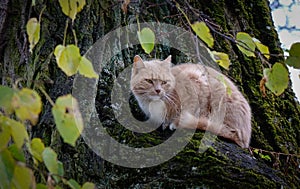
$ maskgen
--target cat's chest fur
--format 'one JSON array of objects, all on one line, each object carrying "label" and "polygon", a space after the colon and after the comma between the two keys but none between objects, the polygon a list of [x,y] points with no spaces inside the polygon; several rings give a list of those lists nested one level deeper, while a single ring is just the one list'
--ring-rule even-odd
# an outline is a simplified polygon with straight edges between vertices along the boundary
[{"label": "cat's chest fur", "polygon": [[143,111],[149,118],[150,121],[155,123],[157,124],[161,124],[165,122],[165,120],[167,112],[167,108],[165,102],[162,100],[158,100],[146,101],[137,97],[136,98],[140,107]]}]

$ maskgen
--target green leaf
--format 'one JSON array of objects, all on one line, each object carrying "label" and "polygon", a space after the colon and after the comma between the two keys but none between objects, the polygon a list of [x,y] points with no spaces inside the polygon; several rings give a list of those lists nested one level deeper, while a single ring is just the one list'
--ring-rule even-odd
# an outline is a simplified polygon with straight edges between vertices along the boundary
[{"label": "green leaf", "polygon": [[82,10],[86,3],[85,0],[59,0],[60,5],[62,9],[63,13],[72,19],[72,21],[74,21],[76,17],[76,14],[80,12]]},{"label": "green leaf", "polygon": [[59,176],[63,176],[64,174],[64,170],[63,163],[60,161],[58,161],[58,174]]},{"label": "green leaf", "polygon": [[31,53],[34,47],[38,42],[40,38],[40,24],[38,20],[36,19],[38,18],[32,18],[27,22],[26,29],[28,37],[28,40],[30,44],[30,51]]},{"label": "green leaf", "polygon": [[28,168],[23,165],[17,164],[15,167],[14,171],[14,175],[12,181],[12,188],[29,189],[33,184],[34,183],[32,170]]},{"label": "green leaf", "polygon": [[7,117],[0,115],[0,151],[4,149],[6,149],[11,137],[11,130],[10,126],[6,124],[6,121]]},{"label": "green leaf", "polygon": [[98,79],[99,76],[98,75],[94,70],[92,63],[86,58],[84,57],[82,57],[78,68],[79,73],[84,76],[90,78],[94,78]]},{"label": "green leaf", "polygon": [[15,93],[12,100],[12,104],[15,110],[15,112],[18,118],[23,121],[28,120],[34,125],[37,123],[39,114],[40,113],[42,108],[42,104],[40,96],[33,90],[25,88],[23,88],[23,89]]},{"label": "green leaf", "polygon": [[238,45],[237,45],[240,51],[247,56],[254,57],[255,57],[254,51],[256,46],[252,38],[248,33],[242,32],[238,32],[236,38],[237,42],[238,40]]},{"label": "green leaf", "polygon": [[299,42],[292,44],[292,45],[289,52],[289,57],[286,59],[285,63],[288,65],[297,69],[300,69],[300,43]]},{"label": "green leaf", "polygon": [[54,54],[56,58],[56,63],[57,61],[58,66],[67,76],[71,76],[77,73],[81,58],[80,51],[78,47],[74,45],[67,45],[66,47],[61,45],[57,45],[55,49]]},{"label": "green leaf", "polygon": [[18,148],[16,144],[13,144],[9,146],[8,149],[11,153],[14,158],[18,161],[25,163],[26,163],[26,161],[23,149],[19,148]]},{"label": "green leaf", "polygon": [[270,161],[272,160],[270,156],[268,155],[266,155],[260,154],[260,157],[265,160]]},{"label": "green leaf", "polygon": [[48,189],[48,187],[46,185],[39,183],[36,185],[36,189]]},{"label": "green leaf", "polygon": [[40,162],[44,161],[43,160],[42,154],[45,148],[44,144],[40,138],[33,138],[31,141],[29,149],[30,152],[34,158],[34,162],[37,164],[39,163],[35,160],[38,160]]},{"label": "green leaf", "polygon": [[138,31],[138,38],[141,45],[144,51],[148,54],[153,50],[155,42],[155,35],[153,31],[149,28],[145,27],[147,28],[144,28],[140,31]]},{"label": "green leaf", "polygon": [[265,84],[268,89],[271,90],[274,94],[278,96],[281,95],[288,86],[289,80],[289,74],[287,69],[283,64],[279,63],[275,63],[270,70],[269,68],[265,69],[264,70],[264,76],[266,77],[267,81]]},{"label": "green leaf", "polygon": [[24,127],[26,126],[21,123],[11,119],[7,117],[4,117],[3,116],[1,125],[5,127],[10,127],[11,135],[17,147],[20,148],[23,146],[24,142],[24,140],[29,140],[28,134],[26,128]]},{"label": "green leaf", "polygon": [[14,90],[13,89],[6,86],[1,86],[0,84],[0,110],[1,108],[8,114],[9,114],[13,113],[12,98],[14,94]]},{"label": "green leaf", "polygon": [[253,37],[253,41],[254,41],[257,48],[268,60],[270,58],[270,54],[269,49],[266,45],[262,44],[258,39],[254,38]]},{"label": "green leaf", "polygon": [[5,188],[10,188],[10,184],[14,174],[15,164],[14,160],[9,150],[5,149],[1,151],[0,152],[0,188],[7,189]]},{"label": "green leaf", "polygon": [[230,62],[228,54],[220,52],[212,51],[215,60],[219,65],[228,70],[230,65]]},{"label": "green leaf", "polygon": [[208,47],[212,48],[214,43],[214,40],[211,34],[209,29],[205,23],[206,22],[196,22],[193,24],[191,24],[191,26],[193,30],[200,39],[205,42],[208,46]]},{"label": "green leaf", "polygon": [[83,122],[77,101],[77,100],[70,95],[65,95],[67,96],[62,96],[57,99],[55,105],[52,109],[52,113],[54,117],[55,122],[57,126],[57,128],[65,143],[67,143],[73,146],[75,146],[76,141],[80,135],[83,129]]},{"label": "green leaf", "polygon": [[75,180],[71,179],[67,181],[68,186],[72,189],[81,189],[81,187]]},{"label": "green leaf", "polygon": [[95,184],[94,184],[90,182],[87,182],[83,184],[82,189],[95,189],[96,188]]},{"label": "green leaf", "polygon": [[50,147],[46,147],[43,152],[42,154],[43,160],[48,170],[51,174],[58,174],[59,165],[58,164],[57,155]]}]

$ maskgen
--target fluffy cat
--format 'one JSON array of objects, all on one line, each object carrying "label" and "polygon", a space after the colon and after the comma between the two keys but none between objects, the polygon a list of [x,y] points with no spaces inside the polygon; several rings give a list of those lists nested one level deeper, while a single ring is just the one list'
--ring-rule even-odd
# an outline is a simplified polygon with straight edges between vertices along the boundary
[{"label": "fluffy cat", "polygon": [[235,85],[224,75],[209,67],[202,65],[189,63],[173,66],[171,62],[171,55],[163,61],[159,60],[143,61],[137,54],[134,59],[130,84],[131,89],[141,108],[150,118],[153,123],[159,124],[168,125],[170,129],[179,128],[186,128],[206,130],[215,134],[233,141],[243,148],[249,148],[251,133],[251,110],[247,101]]}]

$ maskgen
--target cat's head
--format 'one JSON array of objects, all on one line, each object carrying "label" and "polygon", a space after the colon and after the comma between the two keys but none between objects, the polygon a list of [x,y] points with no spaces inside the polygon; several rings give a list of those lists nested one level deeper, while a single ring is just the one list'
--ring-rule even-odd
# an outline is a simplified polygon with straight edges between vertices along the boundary
[{"label": "cat's head", "polygon": [[134,95],[140,99],[148,101],[155,100],[163,99],[174,90],[175,84],[175,79],[171,72],[171,56],[170,56],[164,60],[159,60],[143,61],[140,56],[136,55],[134,58],[134,61],[132,71],[130,86],[132,91]]}]

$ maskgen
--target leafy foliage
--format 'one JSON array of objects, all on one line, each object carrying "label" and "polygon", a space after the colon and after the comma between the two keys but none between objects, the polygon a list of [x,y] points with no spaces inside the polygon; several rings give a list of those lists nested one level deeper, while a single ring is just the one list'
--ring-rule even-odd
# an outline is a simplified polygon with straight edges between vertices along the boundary
[{"label": "leafy foliage", "polygon": [[26,29],[27,32],[30,45],[30,51],[31,53],[34,47],[38,42],[40,38],[40,24],[38,20],[36,19],[38,18],[32,18],[27,22]]},{"label": "leafy foliage", "polygon": [[14,108],[16,115],[21,121],[30,120],[33,125],[37,123],[39,113],[40,113],[42,108],[42,104],[40,96],[38,95],[36,91],[30,89],[24,88],[22,90],[18,91],[15,92],[13,97],[12,100],[12,105]]},{"label": "leafy foliage", "polygon": [[78,70],[80,74],[88,78],[94,78],[98,79],[99,76],[98,75],[94,70],[93,65],[92,67],[92,63],[85,57],[83,56],[82,55],[81,60],[79,64]]},{"label": "leafy foliage", "polygon": [[41,139],[39,138],[33,138],[31,141],[30,145],[29,150],[33,157],[34,163],[37,164],[39,163],[37,162],[42,162],[43,160],[42,154],[45,148],[45,146]]},{"label": "leafy foliage", "polygon": [[65,46],[61,45],[57,45],[59,46],[56,46],[54,53],[58,65],[67,76],[71,76],[77,73],[78,68],[80,61],[81,55],[78,47],[74,45],[69,45]]},{"label": "leafy foliage", "polygon": [[[30,138],[26,128],[37,124],[39,116],[42,110],[42,105],[41,98],[37,92],[31,89],[25,88],[20,89],[4,86],[0,86],[0,188],[30,188],[34,186],[37,188],[58,188],[64,184],[71,188],[82,188],[86,189],[95,188],[95,184],[87,182],[81,185],[73,179],[68,179],[64,178],[64,167],[61,161],[59,161],[56,152],[50,147],[46,147],[41,138]],[[83,129],[83,124],[81,115],[79,111],[76,99],[70,95],[66,95],[58,98],[53,106],[52,111],[58,131],[65,142],[74,146]],[[85,57],[81,55],[77,43],[75,32],[73,31],[75,41],[75,45],[71,44],[65,45],[66,32],[64,38],[63,45],[58,45],[54,51],[58,67],[68,76],[72,76],[78,72],[85,77],[94,78],[98,78],[98,74],[95,72],[91,62]],[[276,63],[272,67],[264,69],[264,85],[276,95],[281,95],[288,86],[289,76],[286,66],[281,63]],[[252,57],[257,57],[257,54],[261,54],[267,59],[271,57],[268,47],[264,45],[258,40],[243,32],[238,32],[234,40],[242,53],[247,56]],[[29,45],[29,51],[32,53],[36,45],[40,39],[41,18],[32,18],[27,21],[26,29]],[[210,27],[204,22],[194,22],[192,25],[185,14],[184,14],[191,28],[195,33],[208,47],[213,48],[214,40],[210,31]],[[71,1],[59,0],[60,5],[63,13],[71,19],[73,24],[77,14],[83,9],[86,3],[85,0],[73,0]],[[148,54],[154,49],[155,41],[155,36],[153,32],[150,28],[143,28],[137,35],[143,49]],[[300,70],[300,43],[296,43],[291,46],[289,57],[285,61],[286,64]],[[216,62],[225,69],[229,69],[230,64],[229,55],[221,52],[211,51]],[[36,183],[35,178],[33,173],[38,171],[36,167],[40,164],[44,164],[48,170],[47,174],[49,178],[43,178],[48,183]],[[35,165],[32,169],[26,166],[25,154],[31,157]],[[223,78],[219,78],[226,88],[229,95],[233,92]],[[269,160],[270,156],[259,154],[264,159]],[[32,5],[35,5],[35,1],[32,1]],[[25,126],[26,121],[30,121]],[[25,153],[27,149],[29,153]]]},{"label": "leafy foliage", "polygon": [[230,65],[230,62],[229,55],[225,53],[220,52],[212,51],[213,57],[216,62],[222,67],[228,70]]},{"label": "leafy foliage", "polygon": [[206,22],[196,22],[192,24],[191,25],[191,26],[193,30],[199,38],[203,41],[211,48],[213,47],[214,41],[214,40],[211,34],[209,29],[205,23]]},{"label": "leafy foliage", "polygon": [[75,143],[77,139],[80,135],[83,129],[83,122],[79,109],[78,105],[77,100],[70,95],[66,95],[68,96],[63,96],[58,98],[56,102],[54,107],[52,109],[53,116],[58,129],[64,141],[65,142],[75,147]]},{"label": "leafy foliage", "polygon": [[278,96],[278,95],[282,94],[287,87],[288,87],[289,79],[289,74],[287,69],[284,65],[280,63],[276,63],[270,68],[264,69],[264,75],[266,78],[266,87],[269,89]]},{"label": "leafy foliage", "polygon": [[297,69],[300,69],[300,43],[299,42],[292,44],[292,45],[289,52],[289,57],[286,59],[285,63],[288,65]]},{"label": "leafy foliage", "polygon": [[142,30],[137,33],[139,41],[144,51],[148,54],[154,49],[155,39],[155,35],[153,31],[149,28],[143,28]]},{"label": "leafy foliage", "polygon": [[9,114],[13,113],[13,107],[11,103],[14,92],[14,90],[13,89],[6,86],[0,86],[0,108],[2,108],[5,113]]},{"label": "leafy foliage", "polygon": [[[40,95],[34,90],[27,88],[18,89],[0,85],[0,188],[55,188],[60,188],[60,185],[65,184],[72,188],[87,188],[85,189],[95,188],[95,184],[87,182],[82,187],[73,179],[68,180],[64,178],[64,170],[62,162],[58,160],[56,152],[50,147],[46,147],[41,138],[30,138],[27,130],[25,124],[31,126],[36,125],[42,110],[42,103]],[[58,130],[65,142],[73,146],[81,133],[83,129],[83,123],[76,99],[69,95],[59,97],[54,104],[46,92],[42,91],[53,106],[52,110]],[[94,70],[90,61],[81,55],[77,45],[58,45],[55,49],[54,53],[59,67],[69,76],[76,74],[78,72],[83,75],[90,78],[98,78],[98,74]],[[35,45],[39,42],[40,36],[40,21],[36,18],[32,18],[27,21],[26,29],[30,46],[29,50],[32,52]],[[76,14],[82,10],[85,4],[85,0],[63,1],[59,1],[64,13],[74,21]],[[49,173],[40,175],[48,175],[46,183],[36,183],[34,173],[40,163],[44,163]],[[26,167],[26,161],[25,154],[30,154],[35,166],[32,168]],[[33,0],[32,5],[36,5]],[[29,153],[26,153],[27,149]]]},{"label": "leafy foliage", "polygon": [[98,78],[98,75],[94,70],[90,61],[84,57],[80,56],[80,51],[78,47],[74,45],[69,45],[65,46],[61,45],[57,45],[55,49],[54,54],[56,56],[56,60],[58,65],[67,76],[71,76],[75,74],[79,71],[79,73],[87,77],[92,78]]},{"label": "leafy foliage", "polygon": [[74,21],[76,17],[77,13],[78,13],[82,10],[86,3],[85,0],[70,0],[72,1],[68,0],[69,1],[63,0],[59,0],[60,5],[64,14],[72,19],[72,21]]},{"label": "leafy foliage", "polygon": [[270,58],[270,54],[269,49],[267,46],[263,44],[258,40],[254,38],[253,39],[255,44],[258,50],[268,59]]},{"label": "leafy foliage", "polygon": [[238,32],[236,38],[236,40],[240,43],[237,45],[240,51],[247,56],[254,57],[255,57],[254,51],[256,46],[252,39],[252,38],[248,33],[242,32]]}]

